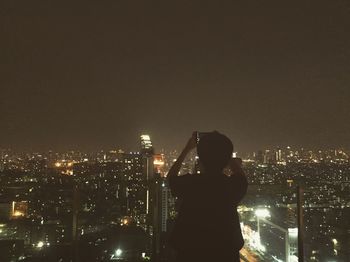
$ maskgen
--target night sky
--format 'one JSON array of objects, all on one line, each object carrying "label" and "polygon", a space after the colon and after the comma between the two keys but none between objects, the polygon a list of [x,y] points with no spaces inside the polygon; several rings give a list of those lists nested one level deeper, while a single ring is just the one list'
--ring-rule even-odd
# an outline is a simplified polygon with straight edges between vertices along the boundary
[{"label": "night sky", "polygon": [[350,2],[346,0],[312,1],[247,1],[243,4],[233,1],[69,1],[65,4],[53,4],[49,1],[5,1],[0,4],[0,148],[8,147],[18,150],[60,150],[73,149],[92,150],[118,148],[137,149],[140,133],[149,133],[157,148],[180,148],[193,130],[207,131],[217,129],[232,138],[237,150],[246,151],[278,146],[302,146],[310,148],[350,147]]}]

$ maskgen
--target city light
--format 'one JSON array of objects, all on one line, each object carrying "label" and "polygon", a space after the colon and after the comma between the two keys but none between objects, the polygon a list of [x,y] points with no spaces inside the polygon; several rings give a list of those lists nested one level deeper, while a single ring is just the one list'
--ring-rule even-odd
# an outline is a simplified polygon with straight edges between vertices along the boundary
[{"label": "city light", "polygon": [[120,225],[123,226],[129,225],[132,220],[131,217],[123,217],[120,222]]},{"label": "city light", "polygon": [[268,211],[270,210],[264,209],[259,209],[255,210],[255,215],[260,218],[267,218],[271,216],[270,212]]},{"label": "city light", "polygon": [[298,235],[298,228],[288,228],[288,233],[290,237],[297,237]]},{"label": "city light", "polygon": [[160,159],[155,159],[153,163],[155,164],[153,165],[159,166],[163,166],[164,165],[164,161]]},{"label": "city light", "polygon": [[24,201],[13,201],[12,204],[12,208],[11,217],[15,219],[15,218],[24,217],[27,215],[28,207],[28,202]]},{"label": "city light", "polygon": [[266,247],[265,246],[261,244],[261,239],[259,233],[254,231],[255,232],[252,232],[250,240],[250,245],[256,249],[262,252],[265,252],[266,251]]},{"label": "city light", "polygon": [[[151,202],[144,199],[151,199],[153,195],[144,180],[147,171],[159,175],[156,182],[160,205],[159,228],[167,232],[167,219],[176,217],[176,201],[171,195],[168,181],[162,175],[168,172],[177,153],[171,152],[154,153],[153,148],[148,151],[140,145],[140,152],[115,150],[111,151],[101,151],[89,154],[66,152],[62,154],[52,154],[50,162],[43,166],[43,170],[36,174],[36,166],[31,167],[33,157],[21,160],[12,170],[28,170],[26,176],[8,176],[8,180],[15,186],[1,185],[15,197],[0,204],[0,209],[7,219],[17,226],[12,228],[0,223],[0,237],[21,236],[23,218],[30,218],[32,225],[24,232],[30,232],[23,237],[37,251],[54,252],[49,247],[64,244],[69,234],[64,231],[67,226],[63,223],[52,224],[50,219],[46,220],[52,209],[57,217],[64,216],[67,209],[72,214],[73,193],[72,188],[72,180],[64,176],[74,174],[79,189],[77,198],[83,205],[83,212],[93,216],[98,210],[98,216],[104,217],[103,221],[112,224],[133,238],[134,228],[138,227],[143,231],[150,225],[145,216],[154,206]],[[326,179],[330,181],[349,181],[347,165],[330,164],[330,160],[340,156],[332,151],[325,156],[324,165],[315,164],[312,160],[298,153],[294,159],[287,159],[289,153],[282,151],[282,160],[287,160],[287,166],[281,166],[272,158],[276,155],[272,149],[268,155],[250,155],[251,162],[244,162],[243,167],[251,187],[248,193],[248,201],[243,200],[238,208],[245,245],[241,255],[251,262],[266,261],[281,261],[296,262],[298,254],[298,232],[296,220],[296,191],[294,187],[301,177],[309,186],[305,188],[304,206],[311,208],[305,210],[305,226],[308,231],[315,225],[310,222],[310,217],[320,214],[322,226],[319,231],[311,232],[312,236],[324,237],[332,247],[328,250],[319,247],[317,241],[310,242],[310,248],[317,253],[306,252],[304,256],[311,260],[326,253],[330,259],[344,257],[343,240],[327,222],[334,214],[332,210],[350,207],[349,196],[341,194],[350,188],[350,183],[341,182],[341,192],[338,184],[314,184],[315,179]],[[137,250],[127,249],[127,245],[121,241],[113,243],[114,247],[109,255],[111,261],[123,261],[132,256],[141,261],[149,261],[152,254],[144,245]],[[104,241],[110,241],[108,233],[95,241],[90,241],[89,235],[101,229],[103,223],[95,226],[84,226],[78,229],[78,234],[86,236],[78,240],[94,245],[102,250]],[[192,173],[197,156],[193,155],[183,164],[181,174]],[[32,240],[32,228],[44,233],[40,241],[36,238]],[[115,198],[118,205],[116,209],[108,203]],[[326,167],[332,168],[332,175],[321,171]],[[48,184],[56,184],[58,187],[50,186],[50,193],[46,189]],[[146,164],[142,150],[149,158]],[[277,189],[270,190],[272,185],[279,185]],[[319,212],[310,209],[322,207]],[[256,198],[256,202],[249,202],[252,197]],[[47,225],[54,227],[52,231],[48,229]],[[312,157],[319,157],[315,151]],[[302,164],[297,164],[300,157]],[[50,157],[43,155],[46,160]],[[44,173],[47,180],[42,178]],[[12,159],[17,159],[15,154]]]},{"label": "city light", "polygon": [[141,140],[141,145],[143,149],[151,149],[152,147],[152,143],[149,135],[142,135],[140,136]]},{"label": "city light", "polygon": [[43,241],[39,241],[36,246],[38,248],[42,248],[44,246],[44,242]]},{"label": "city light", "polygon": [[115,254],[118,258],[119,257],[122,255],[122,250],[121,249],[117,249],[115,252]]},{"label": "city light", "polygon": [[14,211],[16,212],[13,212],[12,216],[15,217],[19,217],[25,215],[23,213],[19,211]]},{"label": "city light", "polygon": [[146,140],[150,140],[150,136],[148,135],[141,135],[141,139]]}]

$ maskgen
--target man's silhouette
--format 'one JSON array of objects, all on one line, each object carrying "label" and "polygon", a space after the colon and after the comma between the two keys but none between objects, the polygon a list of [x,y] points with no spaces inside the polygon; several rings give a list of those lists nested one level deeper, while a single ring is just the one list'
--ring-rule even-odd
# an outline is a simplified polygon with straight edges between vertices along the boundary
[{"label": "man's silhouette", "polygon": [[[225,136],[217,132],[211,132],[204,135],[197,144],[197,137],[196,132],[192,135],[183,151],[171,168],[168,174],[169,183],[173,196],[177,196],[180,203],[178,212],[178,216],[175,222],[174,229],[170,237],[170,243],[177,252],[177,261],[181,262],[194,261],[202,262],[205,261],[232,262],[239,261],[239,251],[244,244],[240,228],[239,219],[236,207],[247,191],[247,180],[241,166],[241,159],[236,158],[232,158],[233,148],[232,142]],[[183,162],[188,153],[196,147],[200,165],[203,171],[199,174],[190,174],[179,176],[178,175]],[[223,169],[228,166],[231,170],[231,176],[223,175]]]}]

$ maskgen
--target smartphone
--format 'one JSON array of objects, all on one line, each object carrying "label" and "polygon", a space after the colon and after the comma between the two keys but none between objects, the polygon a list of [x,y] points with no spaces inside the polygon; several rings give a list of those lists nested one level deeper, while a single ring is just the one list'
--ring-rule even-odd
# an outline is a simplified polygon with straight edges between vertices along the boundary
[{"label": "smartphone", "polygon": [[206,135],[212,133],[210,132],[198,132],[197,130],[196,138],[197,144],[198,144],[201,138]]}]

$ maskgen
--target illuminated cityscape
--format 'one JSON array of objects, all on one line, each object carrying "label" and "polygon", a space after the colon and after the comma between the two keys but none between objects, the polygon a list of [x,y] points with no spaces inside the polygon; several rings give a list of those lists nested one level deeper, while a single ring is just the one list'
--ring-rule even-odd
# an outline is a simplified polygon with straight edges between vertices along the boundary
[{"label": "illuminated cityscape", "polygon": [[[16,153],[10,150],[1,150],[0,227],[1,261],[54,261],[89,261],[93,258],[99,261],[111,261],[123,259],[127,261],[144,261],[149,260],[170,261],[173,257],[166,240],[176,214],[176,199],[172,198],[165,179],[167,171],[175,159],[177,151],[155,153],[149,136],[142,135],[140,139],[140,151],[126,152],[120,149],[90,153],[74,151],[60,153],[53,152],[41,153]],[[261,151],[243,156],[244,166],[249,182],[248,193],[239,207],[242,231],[245,239],[245,245],[241,252],[241,260],[246,261],[298,261],[297,184],[304,188],[303,202],[302,206],[305,224],[304,254],[306,261],[349,261],[350,207],[350,171],[349,152],[343,149],[329,150],[318,150],[292,149],[288,147]],[[194,154],[183,164],[182,173],[194,172],[196,166],[196,158]]]},{"label": "illuminated cityscape", "polygon": [[[35,1],[2,0],[0,7],[0,237],[0,262],[198,262],[223,260],[227,257],[242,262],[350,262],[350,256],[350,19],[350,0],[262,1]],[[200,141],[215,131],[228,137],[225,143],[213,142],[209,148],[201,150]],[[225,166],[227,158],[229,163],[217,177],[218,185],[206,176]],[[207,162],[200,156],[205,150],[208,155]],[[227,145],[226,158],[220,157]],[[231,196],[235,199],[231,212]]]}]

